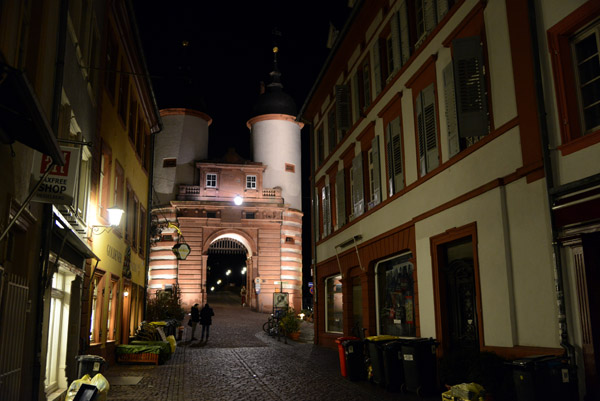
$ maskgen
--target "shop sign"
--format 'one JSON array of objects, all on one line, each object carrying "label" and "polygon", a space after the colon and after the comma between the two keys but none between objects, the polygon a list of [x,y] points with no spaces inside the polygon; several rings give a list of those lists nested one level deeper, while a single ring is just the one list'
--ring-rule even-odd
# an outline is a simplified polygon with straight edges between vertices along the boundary
[{"label": "shop sign", "polygon": [[[66,163],[62,166],[54,166],[39,187],[32,200],[38,202],[65,205],[70,205],[73,203],[78,175],[80,155],[80,148],[62,146],[61,148]],[[41,178],[52,163],[51,157],[37,152],[33,164],[32,175],[36,181]]]}]

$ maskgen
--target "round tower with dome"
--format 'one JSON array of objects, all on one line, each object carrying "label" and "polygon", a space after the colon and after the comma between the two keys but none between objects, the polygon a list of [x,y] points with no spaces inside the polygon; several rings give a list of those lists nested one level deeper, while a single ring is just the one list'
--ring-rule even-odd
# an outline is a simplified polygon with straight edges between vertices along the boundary
[{"label": "round tower with dome", "polygon": [[246,124],[250,130],[253,160],[267,166],[263,176],[263,186],[267,188],[280,188],[284,203],[281,232],[281,263],[279,291],[290,294],[290,306],[299,309],[302,304],[302,221],[301,162],[301,130],[304,125],[296,120],[297,110],[296,105],[291,96],[284,92],[277,64],[278,47],[273,47],[274,67],[270,75],[271,81],[260,95],[254,106],[252,118]]},{"label": "round tower with dome", "polygon": [[303,123],[296,121],[297,107],[291,96],[284,92],[280,73],[277,66],[277,54],[278,50],[276,46],[273,50],[274,56],[274,70],[270,73],[271,81],[260,96],[254,106],[252,117],[247,123],[251,133],[251,142],[254,161],[263,163],[268,166],[263,178],[265,187],[280,187],[286,204],[293,209],[302,210],[301,187],[301,131]]}]

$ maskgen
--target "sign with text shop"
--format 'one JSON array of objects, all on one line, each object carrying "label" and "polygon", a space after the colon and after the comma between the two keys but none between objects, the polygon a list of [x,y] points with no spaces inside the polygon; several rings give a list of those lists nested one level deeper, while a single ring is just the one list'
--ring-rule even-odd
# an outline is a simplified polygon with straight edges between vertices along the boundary
[{"label": "sign with text shop", "polygon": [[[54,166],[48,175],[38,189],[32,200],[37,202],[67,205],[71,205],[73,202],[78,174],[80,158],[80,148],[61,146],[65,161],[64,166]],[[36,181],[42,178],[47,169],[49,168],[52,162],[52,158],[46,155],[37,153],[33,163],[32,176]]]}]

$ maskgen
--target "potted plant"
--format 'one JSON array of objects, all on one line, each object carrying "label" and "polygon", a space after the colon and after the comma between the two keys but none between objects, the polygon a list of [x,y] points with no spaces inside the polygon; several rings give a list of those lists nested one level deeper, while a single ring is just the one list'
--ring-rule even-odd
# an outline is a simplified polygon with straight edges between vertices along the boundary
[{"label": "potted plant", "polygon": [[280,327],[285,335],[294,340],[298,340],[300,333],[300,319],[297,318],[293,309],[289,308],[284,316],[280,319]]}]

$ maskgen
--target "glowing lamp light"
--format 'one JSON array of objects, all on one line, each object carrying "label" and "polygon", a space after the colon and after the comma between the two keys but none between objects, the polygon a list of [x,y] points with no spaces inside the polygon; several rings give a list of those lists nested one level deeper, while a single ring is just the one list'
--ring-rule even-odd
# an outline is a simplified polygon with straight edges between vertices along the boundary
[{"label": "glowing lamp light", "polygon": [[124,298],[125,297],[128,297],[129,293],[128,289],[127,291],[126,289],[123,293]]},{"label": "glowing lamp light", "polygon": [[216,290],[215,289],[215,287],[213,286],[209,289],[212,291]]},{"label": "glowing lamp light", "polygon": [[231,270],[227,270],[225,274],[228,276],[231,274]]},{"label": "glowing lamp light", "polygon": [[112,226],[118,226],[120,223],[124,210],[119,208],[115,206],[112,207],[107,209],[108,215],[109,225]]},{"label": "glowing lamp light", "polygon": [[219,285],[220,285],[222,281],[221,279],[217,280],[216,284],[217,283]]},{"label": "glowing lamp light", "polygon": [[240,195],[236,195],[234,198],[234,204],[238,206],[242,204],[243,203],[243,199]]}]

